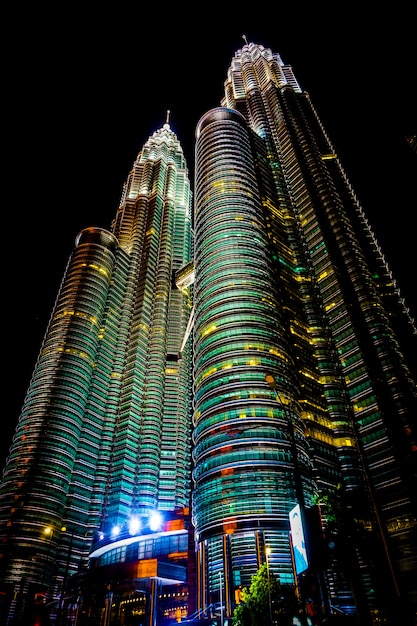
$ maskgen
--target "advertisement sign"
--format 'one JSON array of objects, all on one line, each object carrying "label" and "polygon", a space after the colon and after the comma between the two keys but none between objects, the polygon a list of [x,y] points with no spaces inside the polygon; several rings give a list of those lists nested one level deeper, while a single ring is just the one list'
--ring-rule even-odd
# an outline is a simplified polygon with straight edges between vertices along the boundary
[{"label": "advertisement sign", "polygon": [[296,505],[290,512],[289,516],[290,522],[291,535],[295,566],[296,574],[298,575],[307,569],[309,565],[307,555],[302,515],[301,514],[300,506]]}]

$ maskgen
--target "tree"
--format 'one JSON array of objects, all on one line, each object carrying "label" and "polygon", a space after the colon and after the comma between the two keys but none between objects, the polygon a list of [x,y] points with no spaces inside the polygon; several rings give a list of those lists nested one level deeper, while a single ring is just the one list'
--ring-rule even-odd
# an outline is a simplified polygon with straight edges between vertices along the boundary
[{"label": "tree", "polygon": [[279,580],[271,570],[268,572],[268,567],[265,562],[254,576],[252,576],[250,589],[242,588],[242,601],[235,609],[233,617],[233,626],[257,626],[264,625],[287,626],[292,624],[293,616],[299,613],[299,608],[295,592],[294,587],[281,585]]}]

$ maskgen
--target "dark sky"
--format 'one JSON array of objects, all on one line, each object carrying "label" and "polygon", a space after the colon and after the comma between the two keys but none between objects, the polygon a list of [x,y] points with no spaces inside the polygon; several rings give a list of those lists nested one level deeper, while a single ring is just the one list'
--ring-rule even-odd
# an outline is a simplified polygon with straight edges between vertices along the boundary
[{"label": "dark sky", "polygon": [[243,45],[242,35],[279,53],[284,62],[291,65],[302,88],[308,91],[412,311],[417,311],[416,281],[411,271],[416,262],[417,156],[406,143],[406,137],[417,132],[416,44],[410,4],[379,5],[377,14],[343,3],[308,3],[291,3],[291,8],[273,2],[274,14],[247,13],[240,4],[230,3],[162,6],[159,2],[142,14],[144,3],[109,3],[76,3],[44,6],[16,4],[2,24],[9,43],[3,57],[3,151],[6,198],[2,264],[5,282],[3,306],[5,344],[4,429],[0,442],[1,467],[5,458],[63,273],[77,233],[84,227],[95,225],[109,228],[119,203],[122,187],[137,154],[148,137],[164,123],[168,108],[171,112],[171,126],[181,142],[191,170],[196,123],[207,110],[220,104],[227,69],[236,50]]}]

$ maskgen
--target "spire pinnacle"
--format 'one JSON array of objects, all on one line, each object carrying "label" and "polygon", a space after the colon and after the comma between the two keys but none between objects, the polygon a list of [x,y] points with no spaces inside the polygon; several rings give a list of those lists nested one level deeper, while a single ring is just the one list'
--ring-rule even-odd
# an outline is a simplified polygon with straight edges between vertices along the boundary
[{"label": "spire pinnacle", "polygon": [[248,43],[247,38],[245,34],[243,34],[242,37],[246,45],[248,45]]},{"label": "spire pinnacle", "polygon": [[170,110],[167,110],[166,121],[165,123],[169,125],[170,119]]}]

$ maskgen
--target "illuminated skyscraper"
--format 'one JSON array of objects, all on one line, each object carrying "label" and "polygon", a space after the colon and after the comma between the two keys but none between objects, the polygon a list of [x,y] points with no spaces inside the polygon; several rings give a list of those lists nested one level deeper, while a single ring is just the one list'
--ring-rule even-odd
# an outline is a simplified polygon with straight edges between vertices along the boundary
[{"label": "illuminated skyscraper", "polygon": [[[133,166],[111,231],[90,227],[79,233],[55,305],[25,401],[0,488],[1,583],[8,600],[8,625],[18,624],[36,590],[48,589],[48,602],[62,604],[62,590],[82,588],[73,622],[80,626],[92,619],[130,625],[126,609],[133,596],[144,591],[155,601],[158,582],[185,584],[185,560],[189,551],[188,569],[196,573],[188,579],[200,615],[222,605],[221,618],[230,619],[242,591],[263,563],[316,614],[315,624],[332,615],[359,616],[361,626],[386,618],[388,626],[410,625],[417,606],[416,329],[378,244],[309,97],[279,55],[261,45],[245,43],[231,61],[222,102],[198,121],[196,135],[193,241],[191,235],[191,191],[181,145],[167,123],[149,138]],[[167,515],[166,533],[134,532],[129,525],[135,521],[147,524],[154,509]],[[146,626],[165,626],[170,621],[153,611],[147,614]],[[194,533],[184,524],[190,502]],[[185,600],[178,613],[181,618],[192,612]],[[100,596],[104,582],[110,595]]]},{"label": "illuminated skyscraper", "polygon": [[[210,601],[204,592],[225,598],[227,615],[231,614],[238,588],[250,585],[251,577],[265,561],[283,584],[295,582],[289,539],[289,515],[297,504],[304,515],[310,569],[298,572],[299,589],[304,602],[320,587],[319,612],[360,613],[361,624],[371,623],[371,615],[382,608],[394,626],[417,603],[416,468],[416,385],[416,330],[370,227],[307,93],[301,89],[290,67],[278,55],[260,45],[247,44],[235,54],[226,78],[223,105],[206,113],[198,123],[196,144],[194,332],[195,402],[193,514],[198,547],[202,603]],[[320,512],[323,536],[313,517]]]},{"label": "illuminated skyscraper", "polygon": [[175,272],[191,259],[191,201],[190,184],[182,148],[168,123],[149,138],[132,167],[111,232],[94,227],[81,231],[68,263],[20,417],[0,488],[1,585],[11,605],[7,618],[11,623],[31,623],[34,597],[47,589],[46,601],[53,611],[67,578],[87,565],[91,541],[101,533],[106,537],[117,527],[124,536],[130,523],[145,523],[154,510],[166,515],[188,506],[190,489],[191,390],[190,344],[180,349],[191,310],[190,294],[175,287]]}]

